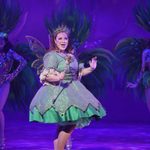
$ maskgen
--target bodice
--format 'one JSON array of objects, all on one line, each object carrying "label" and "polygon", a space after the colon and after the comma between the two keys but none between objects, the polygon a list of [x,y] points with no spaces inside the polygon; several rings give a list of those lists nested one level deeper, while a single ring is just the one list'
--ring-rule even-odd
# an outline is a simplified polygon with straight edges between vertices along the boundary
[{"label": "bodice", "polygon": [[11,70],[13,64],[13,60],[10,53],[9,52],[6,54],[4,53],[0,54],[0,76],[3,76],[8,74]]},{"label": "bodice", "polygon": [[76,79],[77,78],[78,68],[78,63],[76,58],[72,55],[71,61],[70,64],[66,64],[66,60],[67,54],[61,53],[57,53],[57,57],[58,63],[56,70],[56,71],[61,72],[65,70],[65,76],[64,80],[72,79]]}]

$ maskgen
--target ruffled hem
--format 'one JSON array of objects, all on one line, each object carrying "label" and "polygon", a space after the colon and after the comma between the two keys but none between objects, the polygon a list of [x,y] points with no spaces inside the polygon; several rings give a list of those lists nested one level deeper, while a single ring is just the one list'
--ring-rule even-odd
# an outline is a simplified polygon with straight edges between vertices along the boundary
[{"label": "ruffled hem", "polygon": [[43,114],[42,115],[36,107],[33,107],[35,108],[31,111],[30,112],[30,116],[29,120],[32,121],[34,121],[46,123],[57,123],[62,125],[69,124],[76,124],[77,129],[78,128],[81,128],[90,124],[91,120],[94,118],[101,118],[105,116],[106,114],[106,113],[102,106],[98,109],[97,109],[90,104],[85,111],[82,110],[74,106],[72,106],[63,114],[58,113],[55,109],[54,107],[53,107],[48,110]]}]

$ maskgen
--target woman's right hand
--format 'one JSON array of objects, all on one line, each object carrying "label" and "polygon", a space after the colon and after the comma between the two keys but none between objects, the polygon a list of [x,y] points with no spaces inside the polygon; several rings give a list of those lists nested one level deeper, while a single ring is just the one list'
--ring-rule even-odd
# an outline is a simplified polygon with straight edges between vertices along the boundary
[{"label": "woman's right hand", "polygon": [[131,88],[136,88],[138,84],[137,83],[127,82],[127,83],[126,87]]}]

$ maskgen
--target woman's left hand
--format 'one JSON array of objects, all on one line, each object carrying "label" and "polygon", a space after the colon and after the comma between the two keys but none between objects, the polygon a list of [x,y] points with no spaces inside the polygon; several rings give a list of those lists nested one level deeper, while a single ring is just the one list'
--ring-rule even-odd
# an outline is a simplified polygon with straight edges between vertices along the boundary
[{"label": "woman's left hand", "polygon": [[89,64],[92,70],[95,70],[97,66],[97,57],[96,56],[92,58],[89,62]]}]

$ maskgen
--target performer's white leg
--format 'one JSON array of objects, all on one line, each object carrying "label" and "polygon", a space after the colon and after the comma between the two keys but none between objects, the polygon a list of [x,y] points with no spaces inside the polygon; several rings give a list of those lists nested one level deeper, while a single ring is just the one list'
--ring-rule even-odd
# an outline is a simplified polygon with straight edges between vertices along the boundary
[{"label": "performer's white leg", "polygon": [[53,142],[54,146],[54,150],[58,150],[57,143],[58,145],[58,139],[55,139]]},{"label": "performer's white leg", "polygon": [[0,88],[0,147],[3,147],[4,145],[4,131],[5,123],[5,119],[3,111],[3,109],[8,97],[10,87],[10,83],[7,83],[3,84]]},{"label": "performer's white leg", "polygon": [[57,144],[57,150],[64,150],[66,144],[71,135],[75,128],[75,125],[70,125],[68,126],[64,126],[63,130],[59,132]]},{"label": "performer's white leg", "polygon": [[145,91],[146,101],[149,112],[150,110],[150,88],[146,88]]}]

